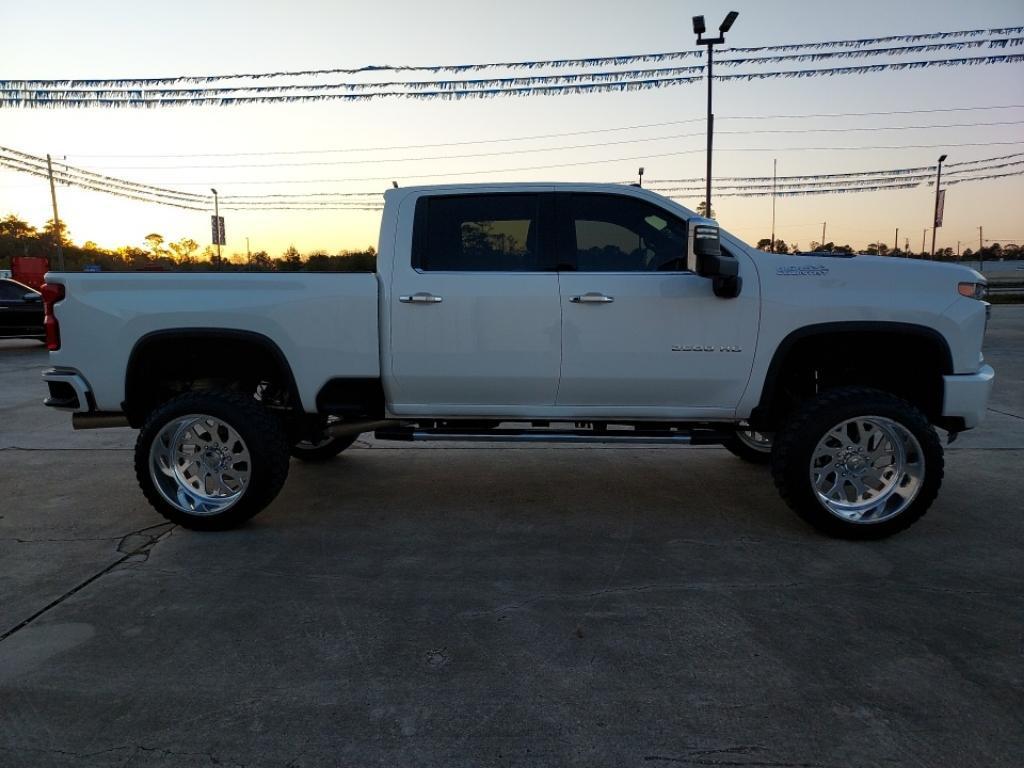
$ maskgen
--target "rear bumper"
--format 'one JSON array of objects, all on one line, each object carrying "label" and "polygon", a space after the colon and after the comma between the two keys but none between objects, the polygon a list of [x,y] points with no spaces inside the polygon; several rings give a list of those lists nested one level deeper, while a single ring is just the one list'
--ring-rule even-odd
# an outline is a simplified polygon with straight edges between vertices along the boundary
[{"label": "rear bumper", "polygon": [[95,411],[96,407],[92,392],[87,382],[77,371],[70,369],[49,369],[43,372],[42,377],[49,389],[49,395],[44,401],[44,405],[62,410],[73,412],[86,412]]},{"label": "rear bumper", "polygon": [[994,379],[994,369],[985,363],[975,374],[944,376],[944,395],[942,416],[946,418],[962,420],[963,426],[968,429],[977,426],[984,418]]}]

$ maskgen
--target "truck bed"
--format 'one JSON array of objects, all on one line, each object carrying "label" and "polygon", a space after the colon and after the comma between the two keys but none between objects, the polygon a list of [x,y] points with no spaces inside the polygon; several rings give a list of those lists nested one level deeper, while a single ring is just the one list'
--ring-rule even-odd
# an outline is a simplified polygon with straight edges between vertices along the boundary
[{"label": "truck bed", "polygon": [[124,372],[135,344],[148,333],[184,328],[216,328],[261,333],[275,343],[291,365],[305,411],[314,411],[317,392],[332,377],[379,377],[378,286],[376,275],[367,273],[48,273],[47,282],[65,284],[67,297],[55,307],[63,341],[61,349],[50,354],[52,366],[88,369],[97,410],[118,412],[124,399]]}]

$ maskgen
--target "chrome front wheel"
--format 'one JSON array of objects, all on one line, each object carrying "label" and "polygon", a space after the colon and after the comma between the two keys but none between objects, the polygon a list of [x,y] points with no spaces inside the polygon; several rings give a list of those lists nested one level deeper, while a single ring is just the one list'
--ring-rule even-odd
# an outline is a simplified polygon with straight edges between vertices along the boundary
[{"label": "chrome front wheel", "polygon": [[922,517],[936,498],[943,476],[943,451],[936,432],[921,409],[895,395],[872,388],[853,386],[831,389],[809,400],[790,416],[776,435],[772,456],[772,474],[782,498],[800,516],[824,532],[846,538],[880,538],[904,529]]},{"label": "chrome front wheel", "polygon": [[864,416],[845,420],[834,426],[818,441],[810,459],[810,477],[819,501],[826,510],[843,520],[854,523],[879,523],[899,515],[912,503],[921,489],[926,470],[924,454],[919,442],[912,432],[897,422],[880,416]]}]

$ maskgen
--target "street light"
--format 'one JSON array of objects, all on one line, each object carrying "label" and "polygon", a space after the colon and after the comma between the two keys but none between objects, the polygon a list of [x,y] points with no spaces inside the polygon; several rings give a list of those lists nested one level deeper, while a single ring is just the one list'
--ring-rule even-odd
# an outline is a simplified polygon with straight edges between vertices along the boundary
[{"label": "street light", "polygon": [[213,229],[215,243],[217,247],[217,253],[218,267],[221,260],[221,248],[219,206],[217,189],[211,188],[211,192],[213,193],[215,205],[215,216],[212,229]]},{"label": "street light", "polygon": [[694,16],[692,20],[693,30],[697,37],[697,44],[707,46],[707,79],[708,85],[707,108],[707,143],[705,217],[711,218],[712,159],[713,139],[712,87],[713,79],[713,45],[725,43],[724,34],[731,29],[739,14],[735,11],[730,11],[719,27],[719,36],[715,38],[703,38],[706,28],[704,16]]},{"label": "street light", "polygon": [[938,159],[934,213],[931,248],[931,258],[934,260],[937,229],[941,226],[940,205],[940,188],[942,164],[946,159],[947,155],[943,154]]},{"label": "street light", "polygon": [[642,180],[644,173],[644,167],[639,167],[638,172],[638,182],[637,186],[642,188]]}]

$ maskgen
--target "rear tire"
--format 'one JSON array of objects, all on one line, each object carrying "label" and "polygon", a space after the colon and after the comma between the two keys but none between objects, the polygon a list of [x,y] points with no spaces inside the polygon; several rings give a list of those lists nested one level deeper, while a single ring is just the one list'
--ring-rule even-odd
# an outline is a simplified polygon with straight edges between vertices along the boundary
[{"label": "rear tire", "polygon": [[291,456],[306,462],[324,462],[332,459],[351,446],[359,438],[358,434],[331,437],[326,433],[327,428],[334,424],[342,423],[340,419],[334,416],[321,418],[303,435],[304,439],[292,444],[290,450]]},{"label": "rear tire", "polygon": [[774,439],[774,433],[766,433],[747,429],[745,430],[737,430],[733,436],[723,442],[723,446],[736,456],[747,462],[760,465],[766,465],[770,463]]},{"label": "rear tire", "polygon": [[249,396],[233,392],[197,391],[178,396],[155,410],[147,419],[139,434],[135,449],[135,468],[137,479],[147,500],[167,520],[194,530],[222,530],[238,526],[261,511],[277,496],[287,477],[289,462],[288,445],[279,419]]},{"label": "rear tire", "polygon": [[772,456],[772,476],[783,499],[802,518],[830,536],[853,539],[878,539],[903,530],[924,516],[936,497],[943,477],[943,450],[937,434],[919,408],[891,394],[865,387],[845,387],[828,391],[809,401],[777,434]]},{"label": "rear tire", "polygon": [[323,462],[331,460],[348,448],[356,441],[359,435],[350,435],[348,436],[332,437],[316,443],[305,441],[295,444],[290,449],[291,456],[305,462]]}]

